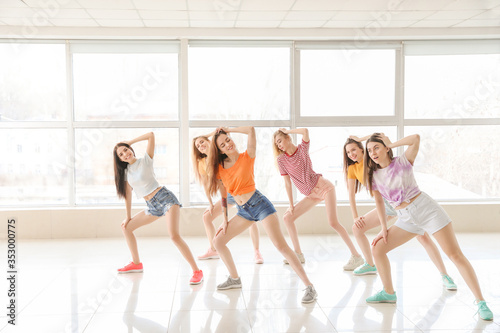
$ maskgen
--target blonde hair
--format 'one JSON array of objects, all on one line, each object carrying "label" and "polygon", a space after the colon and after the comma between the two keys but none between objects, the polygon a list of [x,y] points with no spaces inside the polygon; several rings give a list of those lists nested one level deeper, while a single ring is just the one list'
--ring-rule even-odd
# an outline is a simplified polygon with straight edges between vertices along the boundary
[{"label": "blonde hair", "polygon": [[280,155],[284,153],[284,151],[280,150],[277,144],[276,143],[276,137],[281,134],[285,139],[291,140],[291,139],[290,135],[285,133],[280,130],[277,130],[273,135],[273,152],[275,159],[275,164],[277,168],[277,159]]},{"label": "blonde hair", "polygon": [[196,141],[200,138],[204,139],[210,143],[210,139],[207,137],[203,135],[202,135],[194,138],[193,137],[192,144],[192,158],[193,168],[195,175],[196,179],[199,183],[203,182],[203,177],[204,177],[200,172],[199,167],[200,161],[208,157],[207,156],[207,155],[200,152],[198,148],[196,146]]}]

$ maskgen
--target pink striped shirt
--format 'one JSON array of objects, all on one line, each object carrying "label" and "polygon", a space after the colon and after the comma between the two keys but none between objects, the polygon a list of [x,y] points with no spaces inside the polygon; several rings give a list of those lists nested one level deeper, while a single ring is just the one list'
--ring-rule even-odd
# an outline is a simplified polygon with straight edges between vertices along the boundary
[{"label": "pink striped shirt", "polygon": [[302,194],[308,196],[317,184],[318,180],[322,175],[314,172],[312,168],[312,163],[309,154],[310,141],[306,142],[302,140],[302,143],[297,146],[297,150],[291,155],[284,153],[278,156],[277,162],[281,176],[289,175],[293,183]]}]

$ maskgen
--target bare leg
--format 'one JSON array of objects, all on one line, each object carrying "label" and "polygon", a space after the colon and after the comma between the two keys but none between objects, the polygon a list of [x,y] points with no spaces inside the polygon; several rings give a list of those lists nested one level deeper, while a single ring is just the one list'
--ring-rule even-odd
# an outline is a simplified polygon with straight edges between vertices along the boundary
[{"label": "bare leg", "polygon": [[250,235],[252,240],[253,246],[255,251],[259,251],[259,231],[257,223],[254,223],[250,228]]},{"label": "bare leg", "polygon": [[337,210],[336,195],[335,188],[327,193],[325,200],[326,211],[329,224],[341,237],[348,247],[352,255],[359,256],[359,254],[357,251],[344,226],[340,224],[337,214]]},{"label": "bare leg", "polygon": [[222,214],[222,210],[221,206],[220,201],[219,201],[214,204],[214,208],[211,215],[209,211],[205,211],[203,215],[203,221],[206,233],[209,241],[210,247],[212,250],[216,250],[215,249],[213,242],[213,238],[215,237],[215,228],[213,224],[213,222],[216,218]]},{"label": "bare leg", "polygon": [[419,235],[415,238],[419,241],[426,251],[428,255],[441,274],[442,275],[447,275],[446,267],[445,266],[438,248],[432,240],[428,233],[423,234],[425,235]]},{"label": "bare leg", "polygon": [[364,215],[365,226],[359,228],[355,225],[353,225],[352,230],[356,240],[362,252],[366,262],[371,266],[374,266],[374,262],[371,250],[371,246],[369,241],[365,234],[369,230],[381,225],[377,213],[376,208]]},{"label": "bare leg", "polygon": [[168,232],[172,241],[192,268],[193,271],[198,271],[199,269],[190,250],[188,246],[185,242],[181,237],[179,233],[179,219],[180,209],[179,205],[173,205],[166,214],[167,222],[167,226]]},{"label": "bare leg", "polygon": [[267,234],[270,238],[274,245],[286,259],[289,263],[292,268],[307,287],[313,284],[309,280],[305,271],[299,260],[287,243],[280,228],[279,221],[276,213],[274,213],[265,218],[262,222]]},{"label": "bare leg", "polygon": [[239,278],[235,264],[230,251],[227,244],[231,239],[240,234],[245,230],[249,228],[254,222],[245,219],[237,215],[230,219],[225,235],[222,231],[217,234],[214,239],[214,243],[215,247],[218,252],[220,257],[229,271],[231,278],[235,279]]},{"label": "bare leg", "polygon": [[441,248],[458,269],[461,275],[477,300],[478,301],[484,300],[479,284],[477,276],[471,264],[462,252],[457,240],[451,222],[447,226],[433,234]]},{"label": "bare leg", "polygon": [[128,246],[131,253],[134,264],[139,264],[140,262],[136,238],[133,232],[135,230],[138,228],[151,223],[159,218],[155,216],[150,215],[146,215],[144,211],[142,211],[134,215],[125,228],[122,227],[122,231],[125,237]]},{"label": "bare leg", "polygon": [[302,253],[299,242],[297,230],[295,224],[296,219],[297,219],[306,212],[319,203],[319,201],[310,199],[306,197],[299,202],[295,205],[293,215],[288,210],[283,217],[284,223],[286,227],[296,253]]},{"label": "bare leg", "polygon": [[394,290],[392,281],[390,261],[387,256],[387,253],[412,239],[416,234],[408,232],[396,226],[392,226],[388,229],[387,244],[382,239],[378,241],[372,250],[373,255],[378,272],[385,290],[389,294],[393,294]]}]

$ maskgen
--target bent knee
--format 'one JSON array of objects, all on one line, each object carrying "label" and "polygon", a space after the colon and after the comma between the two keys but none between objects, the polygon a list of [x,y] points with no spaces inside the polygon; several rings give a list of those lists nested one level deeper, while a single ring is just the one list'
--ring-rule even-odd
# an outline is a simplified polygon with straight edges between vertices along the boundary
[{"label": "bent knee", "polygon": [[383,245],[383,241],[382,239],[373,246],[372,247],[372,253],[374,257],[383,256],[385,256],[388,252],[387,247]]}]

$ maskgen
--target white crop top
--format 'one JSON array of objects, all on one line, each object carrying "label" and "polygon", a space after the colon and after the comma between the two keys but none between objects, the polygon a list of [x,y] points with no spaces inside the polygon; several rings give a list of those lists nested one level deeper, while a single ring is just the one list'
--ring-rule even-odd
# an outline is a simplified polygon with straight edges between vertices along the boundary
[{"label": "white crop top", "polygon": [[137,159],[135,163],[129,164],[126,170],[126,178],[131,187],[133,188],[138,198],[144,197],[152,193],[156,188],[161,187],[155,177],[153,166],[153,160],[146,152],[144,156],[145,157]]},{"label": "white crop top", "polygon": [[394,158],[386,168],[375,170],[373,176],[372,189],[380,192],[380,193],[394,208],[398,206],[403,202],[410,202],[410,199],[421,193],[414,177],[413,168],[412,164],[407,159],[404,153],[402,155]]}]

